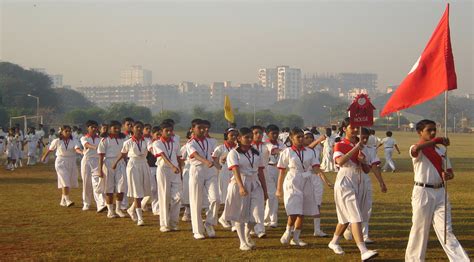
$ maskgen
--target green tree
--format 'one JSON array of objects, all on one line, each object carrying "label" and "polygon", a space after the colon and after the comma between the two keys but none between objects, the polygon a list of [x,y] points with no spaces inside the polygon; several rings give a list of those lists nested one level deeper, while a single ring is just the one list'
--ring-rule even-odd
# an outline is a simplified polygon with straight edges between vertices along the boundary
[{"label": "green tree", "polygon": [[163,120],[168,119],[172,119],[174,120],[176,125],[177,125],[180,123],[181,119],[181,115],[180,113],[176,111],[164,110],[164,111],[157,114],[153,116],[153,118],[152,123],[155,125],[159,125]]},{"label": "green tree", "polygon": [[62,103],[60,103],[59,110],[64,113],[74,109],[95,107],[95,105],[80,93],[76,91],[71,89],[61,88],[57,88],[52,90],[56,93],[60,101],[66,101]]},{"label": "green tree", "polygon": [[139,120],[145,123],[150,123],[152,120],[152,114],[149,108],[143,106],[139,106],[129,103],[115,103],[108,107],[105,114],[105,119],[110,120],[117,120],[121,121],[124,117],[131,117],[136,120]]},{"label": "green tree", "polygon": [[64,115],[63,119],[63,123],[65,123],[73,125],[83,125],[86,121],[90,120],[94,120],[98,122],[98,123],[102,123],[105,121],[109,122],[107,121],[109,120],[104,118],[105,110],[102,109],[97,107],[92,107],[94,108],[84,109],[75,109],[68,112]]}]

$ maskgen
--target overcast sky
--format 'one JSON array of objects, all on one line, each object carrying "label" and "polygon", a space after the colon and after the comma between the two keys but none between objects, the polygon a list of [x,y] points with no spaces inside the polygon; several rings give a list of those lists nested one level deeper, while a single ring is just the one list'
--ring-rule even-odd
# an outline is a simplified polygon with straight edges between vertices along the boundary
[{"label": "overcast sky", "polygon": [[[0,0],[0,59],[19,64],[25,67],[41,67],[53,74],[64,74],[64,83],[74,86],[119,84],[121,70],[136,63],[153,71],[153,82],[162,84],[189,81],[204,83],[229,80],[235,83],[247,83],[256,82],[258,68],[286,65],[301,68],[304,74],[331,72],[373,72],[379,74],[379,88],[397,84],[405,77],[423,50],[445,9],[446,1],[298,1],[216,1],[210,2],[177,0],[172,2],[158,1],[42,1]],[[450,16],[452,42],[458,79],[458,87],[462,93],[474,93],[474,1],[451,1]]]}]

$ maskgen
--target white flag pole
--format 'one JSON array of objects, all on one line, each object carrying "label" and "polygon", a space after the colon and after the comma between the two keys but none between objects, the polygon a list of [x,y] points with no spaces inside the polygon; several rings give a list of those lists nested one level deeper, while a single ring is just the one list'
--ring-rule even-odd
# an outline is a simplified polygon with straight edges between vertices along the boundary
[{"label": "white flag pole", "polygon": [[[447,181],[448,180],[444,181],[445,192],[444,199],[444,242],[445,246],[447,242],[447,217],[448,209],[447,203],[448,199],[447,194]],[[445,91],[445,102],[444,129],[444,137],[446,138],[448,137],[447,133],[448,133],[447,129],[448,117],[448,91]],[[447,148],[445,145],[445,156],[444,160],[445,164],[444,168],[446,173],[447,170]]]}]

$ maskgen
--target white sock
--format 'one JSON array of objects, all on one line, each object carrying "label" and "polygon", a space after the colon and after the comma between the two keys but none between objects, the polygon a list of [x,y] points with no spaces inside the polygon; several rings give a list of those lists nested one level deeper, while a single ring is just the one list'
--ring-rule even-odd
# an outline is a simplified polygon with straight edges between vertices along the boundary
[{"label": "white sock", "polygon": [[184,214],[189,215],[190,215],[190,207],[188,206],[186,206],[184,212]]},{"label": "white sock", "polygon": [[65,199],[65,195],[63,194],[62,194],[61,201],[62,203]]},{"label": "white sock", "polygon": [[320,230],[320,224],[321,218],[314,218],[314,232],[319,232]]},{"label": "white sock", "polygon": [[136,208],[135,210],[138,217],[138,220],[143,220],[142,211],[142,209],[140,208]]},{"label": "white sock", "polygon": [[116,200],[116,210],[119,210],[121,206],[122,201]]},{"label": "white sock", "polygon": [[235,224],[234,225],[237,231],[238,239],[239,237],[240,243],[241,245],[246,244],[245,231],[244,225],[243,223],[235,222]]},{"label": "white sock", "polygon": [[110,213],[114,211],[113,206],[113,204],[107,204],[107,208],[109,212]]},{"label": "white sock", "polygon": [[291,234],[293,230],[293,226],[291,226],[287,225],[286,228],[286,232]]},{"label": "white sock", "polygon": [[368,249],[366,247],[365,242],[359,242],[361,243],[357,243],[357,247],[358,247],[361,253],[362,254],[368,251]]},{"label": "white sock", "polygon": [[299,237],[301,232],[301,229],[295,229],[293,232],[293,240],[298,241],[299,241]]},{"label": "white sock", "polygon": [[339,245],[339,243],[341,236],[339,236],[335,234],[334,233],[333,238],[330,243],[332,244]]}]

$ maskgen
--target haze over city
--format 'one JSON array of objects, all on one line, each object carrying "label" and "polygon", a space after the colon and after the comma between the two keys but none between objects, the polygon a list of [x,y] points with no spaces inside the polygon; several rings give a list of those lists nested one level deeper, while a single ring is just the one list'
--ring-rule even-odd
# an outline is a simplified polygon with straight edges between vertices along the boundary
[{"label": "haze over city", "polygon": [[[65,84],[73,86],[107,86],[120,84],[120,72],[131,65],[139,64],[153,72],[153,83],[164,84],[176,84],[182,81],[189,81],[208,84],[213,82],[230,80],[235,83],[257,83],[258,68],[273,68],[279,65],[288,65],[301,69],[303,74],[353,72],[378,74],[378,89],[396,85],[403,79],[421,53],[445,9],[446,1],[327,2],[225,1],[204,2],[192,1],[167,2],[163,1],[122,2],[108,1],[2,1],[0,7],[0,59],[27,67],[45,68],[50,73],[63,75]],[[452,1],[450,17],[452,40],[458,80],[457,94],[472,93],[474,81],[473,72],[474,50],[473,1]]]}]

